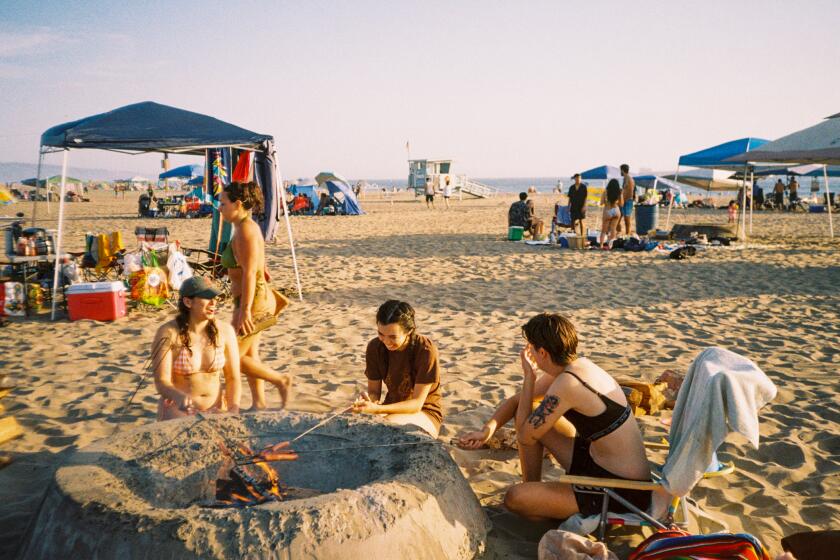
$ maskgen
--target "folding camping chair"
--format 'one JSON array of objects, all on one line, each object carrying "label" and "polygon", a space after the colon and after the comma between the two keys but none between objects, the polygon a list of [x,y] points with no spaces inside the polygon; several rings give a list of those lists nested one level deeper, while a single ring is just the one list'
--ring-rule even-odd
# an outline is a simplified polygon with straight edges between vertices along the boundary
[{"label": "folding camping chair", "polygon": [[120,231],[116,231],[109,234],[86,234],[85,245],[86,249],[84,253],[70,253],[75,257],[81,257],[79,270],[84,280],[88,282],[96,282],[113,280],[119,278],[122,274],[122,258],[125,253],[125,249]]},{"label": "folding camping chair", "polygon": [[200,249],[181,247],[181,252],[188,258],[188,262],[195,275],[202,276],[211,279],[222,292],[219,298],[222,302],[231,296],[230,282],[226,271],[221,265],[221,255],[216,252]]},{"label": "folding camping chair", "polygon": [[[626,507],[633,515],[611,516],[622,524],[649,524],[660,529],[675,525],[688,530],[691,514],[695,516],[700,531],[704,522],[718,525],[724,531],[728,531],[727,524],[703,511],[688,495],[701,479],[735,471],[731,464],[720,469],[716,457],[717,448],[723,441],[723,435],[717,442],[709,431],[713,423],[722,428],[722,434],[737,430],[749,438],[754,447],[758,446],[758,409],[775,397],[776,388],[766,375],[750,360],[722,348],[707,348],[701,352],[692,364],[679,392],[672,420],[671,434],[672,446],[668,446],[668,456],[660,470],[652,473],[653,482],[565,475],[555,481],[572,485],[575,491],[602,496],[602,507],[597,526],[599,541],[603,539],[611,517],[610,502],[614,501]],[[650,511],[642,511],[616,493],[616,489],[650,490],[654,492],[654,503]],[[725,417],[713,417],[708,410],[726,410]],[[752,401],[741,400],[742,395],[751,395]],[[693,445],[692,442],[707,442],[709,445]],[[698,469],[697,464],[703,464],[708,467]]]}]

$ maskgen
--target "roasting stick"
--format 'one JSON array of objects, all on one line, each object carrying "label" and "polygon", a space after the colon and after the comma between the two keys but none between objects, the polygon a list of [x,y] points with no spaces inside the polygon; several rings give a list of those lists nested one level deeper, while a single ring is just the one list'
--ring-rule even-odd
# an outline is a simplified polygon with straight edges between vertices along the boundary
[{"label": "roasting stick", "polygon": [[290,441],[291,444],[300,439],[304,436],[323,426],[340,415],[351,410],[353,407],[353,403],[345,408],[337,412],[308,429],[297,436]]}]

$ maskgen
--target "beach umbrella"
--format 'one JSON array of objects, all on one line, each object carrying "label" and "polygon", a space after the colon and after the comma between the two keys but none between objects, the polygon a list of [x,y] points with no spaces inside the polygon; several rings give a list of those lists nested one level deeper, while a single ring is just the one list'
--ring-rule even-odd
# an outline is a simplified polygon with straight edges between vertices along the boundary
[{"label": "beach umbrella", "polygon": [[840,165],[840,112],[825,118],[822,122],[802,130],[787,135],[772,142],[766,143],[759,148],[743,154],[728,159],[732,162],[749,163],[783,163],[818,164],[823,166],[827,204],[830,232],[830,236],[834,238],[828,179],[829,175],[827,165]]},{"label": "beach umbrella", "polygon": [[662,178],[694,187],[708,192],[713,191],[733,191],[737,190],[742,186],[741,182],[733,179],[733,172],[728,170],[708,169],[691,169],[672,174],[664,174]]},{"label": "beach umbrella", "polygon": [[581,172],[581,180],[599,180],[620,179],[621,175],[619,168],[607,165],[604,165],[597,167]]},{"label": "beach umbrella", "polygon": [[173,178],[186,178],[191,179],[203,174],[205,166],[196,164],[188,164],[173,169],[160,174],[159,175],[159,180],[163,180]]}]

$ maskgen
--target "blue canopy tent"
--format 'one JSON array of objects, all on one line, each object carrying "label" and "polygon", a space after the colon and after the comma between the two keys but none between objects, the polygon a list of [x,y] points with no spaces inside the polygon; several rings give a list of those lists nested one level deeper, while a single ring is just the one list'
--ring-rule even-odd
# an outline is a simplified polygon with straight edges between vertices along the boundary
[{"label": "blue canopy tent", "polygon": [[204,182],[204,177],[205,176],[202,175],[191,178],[186,184],[190,186],[196,186],[201,185],[203,188]]},{"label": "blue canopy tent", "polygon": [[[199,155],[208,158],[208,150],[215,149],[232,148],[254,152],[254,175],[263,192],[266,205],[263,214],[255,217],[266,240],[273,239],[277,231],[281,208],[285,209],[282,190],[278,188],[273,136],[256,133],[205,115],[147,101],[126,106],[103,113],[51,127],[42,134],[40,141],[38,172],[39,179],[44,155],[53,152],[63,152],[61,192],[56,253],[61,255],[64,211],[64,197],[68,152],[72,149],[100,149],[130,154],[155,152]],[[299,296],[302,300],[299,275],[290,225],[286,215],[286,220]],[[54,319],[60,260],[56,259],[53,286],[52,315]],[[33,208],[32,224],[35,224],[37,203]]]},{"label": "blue canopy tent", "polygon": [[315,178],[319,186],[325,186],[331,195],[341,194],[343,196],[335,198],[340,201],[342,213],[346,215],[359,215],[364,214],[348,182],[340,176],[330,172],[323,172],[318,174]]},{"label": "blue canopy tent", "polygon": [[293,196],[297,196],[299,193],[310,199],[312,205],[309,214],[313,214],[317,212],[319,203],[319,197],[316,185],[312,184],[308,184],[304,185],[300,184],[290,185],[289,190]]},{"label": "blue canopy tent", "polygon": [[[747,165],[732,163],[729,159],[758,148],[768,143],[768,140],[759,138],[746,137],[730,141],[691,153],[680,156],[674,181],[678,181],[680,169],[683,166],[735,171],[743,169],[746,175]],[[742,234],[746,235],[746,191],[744,187],[741,204],[743,211],[742,218],[740,222]],[[669,224],[672,205],[670,204],[666,221],[666,230]]]},{"label": "blue canopy tent", "polygon": [[163,173],[159,174],[159,180],[163,180],[173,178],[185,178],[192,179],[198,176],[202,176],[204,171],[204,166],[196,164],[188,164],[170,170]]}]

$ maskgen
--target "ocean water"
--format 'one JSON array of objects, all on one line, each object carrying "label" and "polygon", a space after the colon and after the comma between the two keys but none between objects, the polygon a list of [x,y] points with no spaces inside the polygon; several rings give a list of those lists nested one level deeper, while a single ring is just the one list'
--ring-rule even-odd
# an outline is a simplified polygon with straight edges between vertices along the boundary
[{"label": "ocean water", "polygon": [[[571,177],[561,176],[548,177],[471,178],[477,181],[506,193],[515,193],[527,191],[531,187],[535,187],[539,193],[552,193],[557,184],[558,180],[562,182],[564,193],[572,182]],[[403,190],[407,185],[407,178],[402,179],[366,179],[368,183],[390,188],[395,187]],[[801,177],[797,180],[801,183],[799,193],[802,198],[810,195],[811,177]],[[761,178],[758,182],[759,187],[763,188],[766,196],[771,192],[776,180],[775,178]],[[840,177],[829,178],[829,190],[834,193],[840,193]],[[706,191],[686,186],[683,191],[690,194],[704,194]],[[737,191],[718,191],[713,193],[714,196],[730,196],[735,195]],[[598,180],[585,181],[591,186],[600,187],[604,185],[604,181]],[[819,182],[820,194],[824,192],[821,177]],[[350,182],[355,183],[355,179]]]}]

